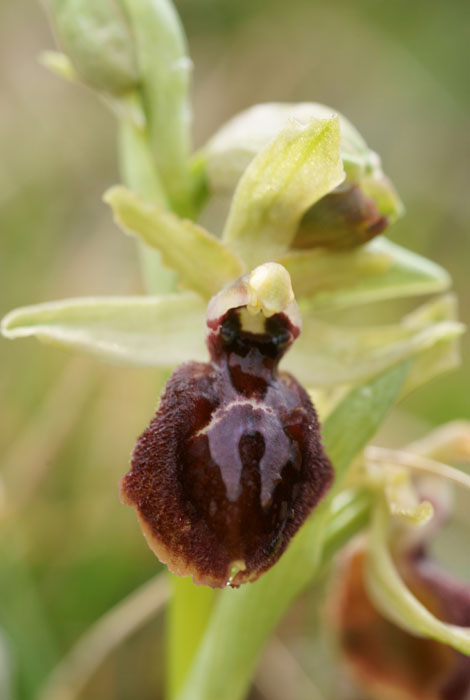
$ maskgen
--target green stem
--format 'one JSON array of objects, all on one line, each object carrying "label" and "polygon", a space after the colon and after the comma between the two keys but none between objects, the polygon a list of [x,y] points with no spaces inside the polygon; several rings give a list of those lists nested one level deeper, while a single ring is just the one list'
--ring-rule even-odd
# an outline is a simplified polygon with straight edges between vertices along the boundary
[{"label": "green stem", "polygon": [[[210,588],[195,587],[191,580],[171,576],[173,592],[167,619],[167,696],[172,699],[181,689],[205,631],[212,607],[214,593]],[[147,129],[140,126],[130,119],[121,119],[119,133],[119,153],[122,178],[126,185],[146,199],[168,208],[172,208],[162,184],[152,152],[152,147]],[[158,252],[140,243],[139,248],[142,271],[147,292],[155,294],[173,291],[176,287],[177,279],[175,274],[163,266]]]},{"label": "green stem", "polygon": [[[149,201],[168,207],[167,198],[156,169],[151,152],[147,131],[138,127],[129,120],[121,120],[119,130],[119,156],[121,175],[124,182],[128,187]],[[177,279],[175,273],[162,265],[160,253],[139,242],[138,248],[143,277],[147,292],[152,294],[165,293],[175,290]]]},{"label": "green stem", "polygon": [[196,587],[190,578],[180,578],[170,574],[172,586],[172,597],[167,616],[167,696],[170,700],[176,697],[182,687],[206,629],[214,599],[215,591],[207,587]]},{"label": "green stem", "polygon": [[192,215],[192,181],[189,166],[191,147],[190,131],[191,113],[189,101],[189,87],[191,67],[184,30],[171,0],[125,0],[125,5],[135,39],[144,108],[148,123],[149,139],[155,164],[160,174],[173,210],[188,217]]}]

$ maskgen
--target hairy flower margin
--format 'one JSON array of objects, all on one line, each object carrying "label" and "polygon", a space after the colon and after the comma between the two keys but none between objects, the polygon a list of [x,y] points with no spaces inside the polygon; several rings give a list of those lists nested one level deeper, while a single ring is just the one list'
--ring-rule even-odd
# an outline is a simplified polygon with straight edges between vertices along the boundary
[{"label": "hairy flower margin", "polygon": [[[121,171],[127,186],[113,187],[104,195],[120,228],[138,239],[149,296],[78,298],[16,309],[3,320],[2,333],[9,338],[30,336],[132,365],[170,369],[185,361],[208,361],[203,336],[207,305],[216,294],[227,294],[256,269],[262,271],[264,291],[253,303],[266,318],[279,307],[279,269],[289,276],[302,319],[302,332],[282,363],[313,395],[323,420],[325,448],[336,472],[335,485],[276,565],[253,586],[243,587],[237,599],[221,598],[179,698],[223,697],[241,698],[265,638],[295,595],[312,580],[317,571],[356,530],[371,521],[369,590],[378,609],[394,622],[419,635],[432,637],[470,654],[470,630],[437,620],[416,604],[394,568],[388,527],[393,509],[409,513],[410,488],[398,489],[395,499],[389,499],[394,484],[385,478],[375,481],[368,470],[350,470],[395,400],[458,362],[457,339],[464,329],[458,322],[449,277],[441,267],[377,235],[404,210],[377,157],[352,125],[333,109],[315,103],[258,105],[232,119],[198,153],[190,154],[188,90],[190,62],[183,33],[174,9],[166,0],[125,0],[115,5],[50,0],[51,15],[65,53],[47,52],[42,62],[65,78],[91,86],[119,118]],[[335,311],[373,302],[442,292],[393,325],[348,326],[335,321]],[[257,606],[268,605],[271,613],[260,622],[260,634],[241,645],[236,643]],[[432,511],[418,502],[414,526]],[[445,478],[450,474],[443,466],[438,472]]]}]

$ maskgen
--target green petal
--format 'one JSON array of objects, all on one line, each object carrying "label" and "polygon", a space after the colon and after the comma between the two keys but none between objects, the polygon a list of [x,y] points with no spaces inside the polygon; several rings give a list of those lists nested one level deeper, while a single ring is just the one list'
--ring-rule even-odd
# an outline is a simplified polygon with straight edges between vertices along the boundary
[{"label": "green petal", "polygon": [[243,175],[236,189],[223,235],[223,240],[241,255],[250,267],[276,258],[284,252],[292,240],[301,217],[311,205],[342,182],[344,175],[339,149],[340,135],[338,117],[330,119],[312,121],[305,125],[291,120],[277,137],[256,156]]},{"label": "green petal", "polygon": [[[328,532],[337,544],[345,536],[329,523],[325,528],[324,514],[328,511],[331,498],[327,499],[304,525],[278,563],[256,582],[237,589],[223,591],[218,599],[205,636],[182,691],[177,697],[178,700],[206,700],[216,698],[227,700],[241,700],[246,696],[255,666],[266,641],[291,603],[311,582],[318,570],[319,561],[315,557],[315,551],[322,555],[321,542],[328,549],[328,542],[322,539]],[[323,431],[325,447],[338,475],[344,473],[349,463],[375,433],[398,396],[407,367],[403,364],[352,391],[325,422]],[[344,513],[340,510],[338,517],[343,518]]]},{"label": "green petal", "polygon": [[361,248],[346,252],[336,252],[320,249],[298,252],[291,252],[279,258],[279,262],[285,266],[290,273],[294,290],[302,310],[324,309],[346,307],[388,299],[432,293],[447,289],[451,283],[448,273],[437,264],[383,238],[377,238]]},{"label": "green petal", "polygon": [[341,137],[340,143],[341,155],[348,181],[377,171],[380,163],[377,155],[369,149],[364,139],[348,119],[331,107],[320,103],[263,103],[255,105],[234,116],[215,133],[204,147],[202,152],[207,163],[209,186],[212,193],[232,193],[239,179],[254,157],[285,127],[290,119],[305,124],[309,123],[314,119],[325,120],[336,114],[339,118]]},{"label": "green petal", "polygon": [[43,341],[84,351],[113,361],[136,366],[171,367],[188,360],[207,360],[207,354],[204,344],[205,322],[205,305],[199,297],[190,293],[161,296],[80,298],[58,301],[20,308],[7,315],[2,321],[2,333],[9,338],[34,336]]},{"label": "green petal", "polygon": [[422,306],[419,311],[404,317],[401,323],[387,326],[355,327],[334,326],[311,317],[304,317],[302,333],[287,355],[283,367],[293,373],[305,385],[313,387],[331,387],[336,385],[357,383],[377,374],[398,363],[431,350],[436,344],[453,340],[463,332],[464,326],[452,320],[442,320],[442,302],[438,300]]},{"label": "green petal", "polygon": [[155,204],[146,201],[126,188],[118,186],[112,188],[105,193],[104,199],[111,207],[118,225],[127,232],[137,236],[140,240],[161,252],[164,262],[178,273],[182,285],[200,294],[208,300],[228,283],[239,277],[243,271],[241,262],[237,256],[226,248],[220,241],[192,221],[183,219]]},{"label": "green petal", "polygon": [[432,638],[449,645],[462,653],[470,655],[470,629],[444,623],[429,612],[415,597],[405,585],[398,572],[389,551],[388,542],[388,530],[390,518],[385,504],[382,503],[376,507],[369,538],[369,552],[366,576],[367,586],[372,599],[377,607],[384,616],[413,634]]}]

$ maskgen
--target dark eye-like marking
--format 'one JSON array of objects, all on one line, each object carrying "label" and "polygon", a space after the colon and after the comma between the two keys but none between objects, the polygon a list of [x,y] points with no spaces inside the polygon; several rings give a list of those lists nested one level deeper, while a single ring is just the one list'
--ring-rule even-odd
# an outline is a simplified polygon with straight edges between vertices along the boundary
[{"label": "dark eye-like marking", "polygon": [[210,317],[208,338],[211,363],[187,363],[176,370],[169,380],[156,415],[137,443],[132,456],[132,469],[122,480],[122,500],[136,507],[142,527],[154,552],[177,575],[192,575],[196,583],[217,587],[253,581],[276,562],[295,533],[326,491],[332,480],[332,467],[322,448],[317,417],[307,393],[293,377],[277,370],[278,362],[300,331],[283,312],[266,318],[258,316],[252,325],[249,318],[242,318],[238,307],[226,311],[220,319]]},{"label": "dark eye-like marking", "polygon": [[292,335],[290,331],[286,326],[285,322],[283,323],[277,316],[266,319],[265,325],[266,331],[270,337],[274,345],[280,350],[284,350],[292,340]]},{"label": "dark eye-like marking", "polygon": [[228,347],[232,345],[235,341],[239,335],[240,331],[240,324],[235,314],[230,314],[224,321],[221,325],[219,333],[225,346]]}]

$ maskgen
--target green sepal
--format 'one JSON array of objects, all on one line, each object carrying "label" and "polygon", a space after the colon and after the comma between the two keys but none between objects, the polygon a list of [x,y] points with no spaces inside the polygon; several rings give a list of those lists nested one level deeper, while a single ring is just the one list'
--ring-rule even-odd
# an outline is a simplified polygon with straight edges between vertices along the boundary
[{"label": "green sepal", "polygon": [[[292,372],[304,385],[314,388],[332,387],[336,385],[353,385],[379,373],[398,363],[430,352],[437,344],[453,341],[463,333],[464,329],[463,325],[453,320],[453,314],[449,308],[447,318],[443,314],[443,303],[438,299],[423,305],[420,309],[404,317],[400,323],[381,326],[355,327],[336,326],[307,315],[303,317],[303,331],[287,355],[282,367]],[[414,375],[413,382],[418,383],[418,374]]]},{"label": "green sepal", "polygon": [[1,329],[4,336],[11,338],[34,336],[42,341],[87,352],[113,362],[135,366],[171,368],[187,360],[207,360],[207,352],[204,345],[205,317],[205,305],[198,295],[187,293],[161,296],[78,298],[52,302],[17,309],[11,312],[3,319]]},{"label": "green sepal", "polygon": [[314,249],[306,251],[292,251],[282,256],[278,260],[290,273],[295,294],[304,313],[315,310],[341,308],[390,299],[438,292],[447,289],[451,283],[448,273],[437,264],[381,237],[360,248],[343,252],[336,252],[323,249]]}]

